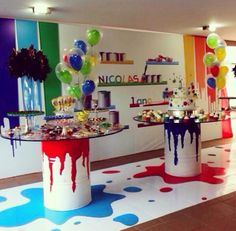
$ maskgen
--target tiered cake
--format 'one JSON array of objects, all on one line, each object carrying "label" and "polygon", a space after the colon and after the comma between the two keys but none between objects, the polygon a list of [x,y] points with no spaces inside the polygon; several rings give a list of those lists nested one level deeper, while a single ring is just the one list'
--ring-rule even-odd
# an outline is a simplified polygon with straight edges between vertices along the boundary
[{"label": "tiered cake", "polygon": [[171,97],[169,99],[169,103],[168,110],[172,111],[176,110],[191,111],[195,110],[196,108],[196,104],[197,94],[193,83],[187,88],[182,87],[182,83],[180,86],[181,87],[175,88],[173,89],[173,93]]}]

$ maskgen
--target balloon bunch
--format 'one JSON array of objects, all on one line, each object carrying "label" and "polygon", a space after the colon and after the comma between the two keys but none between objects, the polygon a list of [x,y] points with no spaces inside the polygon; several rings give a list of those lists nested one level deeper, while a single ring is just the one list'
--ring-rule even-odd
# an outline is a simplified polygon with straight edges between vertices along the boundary
[{"label": "balloon bunch", "polygon": [[[91,95],[95,88],[95,84],[93,80],[89,79],[89,76],[91,72],[93,67],[97,64],[99,59],[96,53],[94,52],[93,47],[98,44],[101,39],[102,35],[98,30],[94,29],[88,29],[86,32],[86,42],[82,40],[74,40],[74,47],[69,50],[69,52],[63,55],[63,62],[57,64],[55,71],[57,77],[63,84],[68,84],[67,91],[69,95],[74,97],[79,100],[86,96]],[[73,82],[74,76],[78,76],[78,82],[74,84]],[[81,73],[82,77],[79,76]]]},{"label": "balloon bunch", "polygon": [[228,72],[228,67],[222,64],[222,63],[226,56],[226,45],[225,41],[220,38],[216,33],[210,33],[207,37],[206,41],[207,45],[211,50],[212,48],[212,52],[208,52],[204,55],[203,60],[204,64],[208,67],[210,71],[210,75],[209,75],[207,80],[207,84],[210,88],[217,89],[219,90],[224,88],[226,84],[226,75]]}]

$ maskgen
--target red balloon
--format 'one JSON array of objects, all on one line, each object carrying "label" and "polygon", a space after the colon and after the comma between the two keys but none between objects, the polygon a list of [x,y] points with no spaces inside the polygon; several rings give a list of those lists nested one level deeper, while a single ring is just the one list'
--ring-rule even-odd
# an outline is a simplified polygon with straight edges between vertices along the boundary
[{"label": "red balloon", "polygon": [[219,73],[219,66],[217,65],[213,65],[210,69],[211,74],[215,77],[217,77]]},{"label": "red balloon", "polygon": [[64,63],[68,64],[68,56],[67,55],[63,55],[63,59]]}]

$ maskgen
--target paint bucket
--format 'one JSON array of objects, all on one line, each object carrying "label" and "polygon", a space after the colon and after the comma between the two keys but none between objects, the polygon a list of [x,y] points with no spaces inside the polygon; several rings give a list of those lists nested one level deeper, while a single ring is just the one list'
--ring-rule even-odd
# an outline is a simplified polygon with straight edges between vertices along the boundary
[{"label": "paint bucket", "polygon": [[111,106],[110,93],[110,91],[98,91],[98,108],[107,108]]},{"label": "paint bucket", "polygon": [[114,125],[118,125],[119,123],[119,111],[109,111],[109,121],[114,127]]},{"label": "paint bucket", "polygon": [[167,122],[164,124],[165,134],[165,172],[170,175],[174,176],[183,177],[189,177],[199,175],[201,172],[201,148],[200,127],[200,123],[191,122],[183,123],[179,123]]},{"label": "paint bucket", "polygon": [[89,139],[83,139],[79,140],[71,140],[49,141],[42,141],[43,161],[43,176],[44,198],[44,206],[49,209],[53,210],[62,211],[72,210],[86,206],[87,204],[91,202],[91,190],[89,174],[90,173],[89,150]]}]

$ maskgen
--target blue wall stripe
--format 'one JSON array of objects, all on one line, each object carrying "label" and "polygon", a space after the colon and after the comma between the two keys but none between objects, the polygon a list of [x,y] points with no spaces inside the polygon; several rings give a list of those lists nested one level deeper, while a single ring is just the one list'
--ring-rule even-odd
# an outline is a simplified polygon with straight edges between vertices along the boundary
[{"label": "blue wall stripe", "polygon": [[[6,113],[10,111],[17,111],[18,109],[18,92],[17,79],[11,76],[10,75],[8,69],[8,60],[13,48],[15,48],[15,21],[12,19],[4,19],[0,18],[0,81],[1,79],[0,86],[0,125],[3,125],[3,117],[6,117]],[[19,124],[19,120],[20,119],[12,117],[14,118],[10,118],[10,123],[11,127],[14,127]]]},{"label": "blue wall stripe", "polygon": [[[24,20],[16,20],[16,25],[17,43],[19,51],[22,48],[27,48],[31,46],[29,45],[33,45],[35,49],[39,50],[38,35],[38,23],[34,21]],[[38,105],[40,105],[40,110],[42,110],[41,84],[40,81],[37,81],[35,90],[37,90],[37,95]],[[28,85],[32,84],[32,82],[30,81],[28,81]],[[30,110],[33,110],[33,108],[30,108]],[[33,103],[35,102],[32,98]]]},{"label": "blue wall stripe", "polygon": [[16,29],[17,39],[18,49],[24,48],[28,48],[31,44],[35,46],[33,47],[38,50],[38,39],[37,26],[37,22],[25,20],[16,20]]}]

